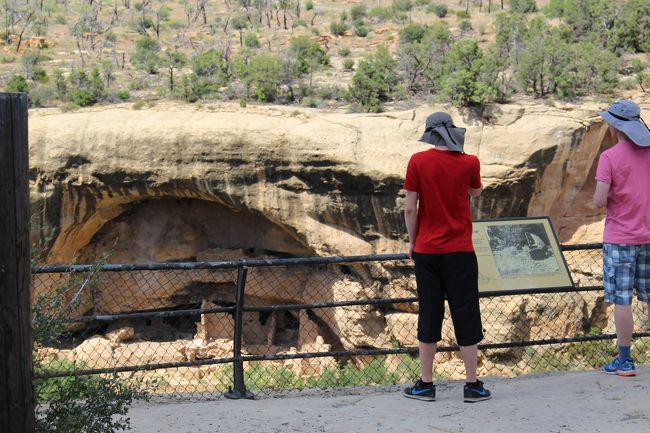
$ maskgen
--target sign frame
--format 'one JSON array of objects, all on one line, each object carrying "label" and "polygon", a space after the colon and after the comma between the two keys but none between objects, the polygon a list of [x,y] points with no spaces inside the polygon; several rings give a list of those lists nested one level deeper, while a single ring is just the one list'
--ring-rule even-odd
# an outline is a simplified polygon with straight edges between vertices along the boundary
[{"label": "sign frame", "polygon": [[552,224],[548,215],[539,217],[521,217],[473,221],[472,238],[479,268],[479,293],[488,295],[563,292],[576,288]]}]

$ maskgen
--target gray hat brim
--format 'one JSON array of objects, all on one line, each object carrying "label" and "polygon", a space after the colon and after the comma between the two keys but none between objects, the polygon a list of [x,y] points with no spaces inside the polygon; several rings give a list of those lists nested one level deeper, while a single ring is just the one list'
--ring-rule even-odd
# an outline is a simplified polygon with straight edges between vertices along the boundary
[{"label": "gray hat brim", "polygon": [[447,127],[444,125],[439,125],[427,131],[423,134],[419,141],[434,145],[442,146],[446,146],[449,150],[459,152],[464,152],[464,143],[466,128],[451,127]]},{"label": "gray hat brim", "polygon": [[646,125],[642,121],[637,119],[627,120],[623,120],[615,117],[608,111],[598,113],[607,123],[626,134],[630,140],[634,142],[637,145],[643,147],[650,147],[650,131]]}]

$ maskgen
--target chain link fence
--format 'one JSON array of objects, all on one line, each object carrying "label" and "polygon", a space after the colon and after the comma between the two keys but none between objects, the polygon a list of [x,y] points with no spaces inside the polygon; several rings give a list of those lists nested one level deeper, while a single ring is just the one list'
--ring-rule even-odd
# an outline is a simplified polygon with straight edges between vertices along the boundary
[{"label": "chain link fence", "polygon": [[[49,320],[65,321],[64,333],[58,344],[39,348],[38,354],[46,369],[37,373],[38,380],[53,380],[70,375],[118,374],[126,380],[142,381],[153,393],[184,399],[245,398],[256,394],[310,388],[403,384],[419,376],[416,333],[417,304],[412,262],[403,254],[373,256],[275,259],[262,257],[220,262],[113,265],[108,264],[34,267],[33,282],[35,303],[46,298],[51,312],[34,318],[36,324]],[[481,307],[485,337],[479,346],[479,374],[508,377],[531,372],[598,368],[615,354],[613,312],[602,298],[601,244],[562,246],[576,288],[495,294],[481,293]],[[435,377],[442,379],[464,378],[464,368],[455,345],[453,328],[448,318],[435,362]],[[633,352],[637,362],[647,363],[650,355],[650,336],[645,307],[634,302],[636,329]]]}]

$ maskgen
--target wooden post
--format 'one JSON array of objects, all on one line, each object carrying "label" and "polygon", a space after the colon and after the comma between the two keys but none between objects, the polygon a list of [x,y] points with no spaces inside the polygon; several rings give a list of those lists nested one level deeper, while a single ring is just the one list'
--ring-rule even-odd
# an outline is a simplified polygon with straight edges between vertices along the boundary
[{"label": "wooden post", "polygon": [[0,432],[33,433],[35,420],[35,404],[33,388],[31,320],[29,218],[28,139],[27,117],[28,101],[26,94],[0,93]]}]

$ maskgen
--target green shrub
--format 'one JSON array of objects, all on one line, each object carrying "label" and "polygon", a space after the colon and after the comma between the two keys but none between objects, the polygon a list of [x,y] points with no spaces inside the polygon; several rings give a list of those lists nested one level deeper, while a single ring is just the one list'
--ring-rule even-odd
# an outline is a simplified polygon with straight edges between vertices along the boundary
[{"label": "green shrub", "polygon": [[351,53],[351,51],[349,47],[343,47],[338,50],[338,54],[342,57],[346,57],[350,55]]},{"label": "green shrub", "polygon": [[412,0],[393,0],[393,4],[392,5],[393,9],[399,12],[408,12],[412,10],[413,8],[413,4]]},{"label": "green shrub", "polygon": [[133,79],[128,83],[128,88],[135,91],[148,89],[150,86],[150,84],[146,77],[137,77]]},{"label": "green shrub", "polygon": [[369,17],[374,17],[382,21],[390,20],[396,15],[393,9],[389,7],[383,7],[378,6],[371,8],[368,12]]},{"label": "green shrub", "polygon": [[176,30],[184,28],[187,24],[183,21],[178,19],[172,18],[167,22],[167,23],[169,27]]},{"label": "green shrub", "polygon": [[315,41],[303,36],[293,38],[290,42],[289,51],[296,59],[295,67],[293,73],[297,76],[301,76],[308,73],[311,75],[316,70],[329,64],[330,58],[322,47]]},{"label": "green shrub", "polygon": [[333,85],[335,86],[329,85],[320,86],[317,90],[317,95],[323,100],[327,100],[340,99],[342,90],[339,86]]},{"label": "green shrub", "polygon": [[399,33],[399,40],[401,44],[415,42],[421,42],[424,37],[426,33],[426,27],[422,25],[418,24],[411,24],[401,29]]},{"label": "green shrub", "polygon": [[257,34],[250,32],[245,35],[243,40],[244,44],[245,47],[253,49],[256,49],[260,47],[260,43]]},{"label": "green shrub", "polygon": [[130,98],[130,93],[125,89],[121,89],[116,92],[116,96],[123,101],[128,101]]},{"label": "green shrub", "polygon": [[63,100],[66,100],[68,95],[68,84],[65,77],[64,78],[63,72],[59,69],[55,69],[53,73],[54,81],[57,94],[57,97]]},{"label": "green shrub", "polygon": [[30,88],[29,84],[28,84],[26,79],[22,75],[16,74],[9,79],[5,88],[5,91],[15,93],[19,92],[28,93]]},{"label": "green shrub", "polygon": [[40,53],[41,52],[28,52],[23,55],[21,59],[21,62],[24,66],[28,67],[32,67],[38,65],[43,59]]},{"label": "green shrub", "polygon": [[313,108],[318,108],[320,104],[323,101],[319,101],[317,98],[311,97],[305,97],[307,98],[303,98],[300,104],[302,107]]},{"label": "green shrub", "polygon": [[86,89],[77,89],[72,90],[70,94],[71,100],[73,103],[81,107],[89,106],[93,105],[96,101],[91,91]]},{"label": "green shrub", "polygon": [[346,58],[343,62],[343,64],[344,70],[349,71],[351,71],[353,68],[355,63],[353,59]]},{"label": "green shrub", "polygon": [[228,65],[221,52],[216,49],[212,48],[196,56],[192,60],[192,68],[195,74],[187,79],[183,85],[191,87],[191,91],[187,88],[183,90],[185,96],[182,98],[194,103],[194,97],[199,98],[216,95],[221,87],[225,86],[230,80]]},{"label": "green shrub", "polygon": [[[91,72],[90,77],[84,70],[73,71],[70,75],[68,79],[71,89],[69,93],[70,99],[73,103],[81,107],[93,105],[105,96],[105,92],[104,83],[98,69],[94,68]],[[57,84],[58,89],[59,84]]]},{"label": "green shrub", "polygon": [[57,91],[53,86],[49,85],[40,85],[30,91],[29,95],[30,105],[37,107],[41,107],[45,106],[49,102],[57,98]]},{"label": "green shrub", "polygon": [[338,36],[342,35],[344,32],[348,30],[348,25],[342,22],[332,22],[330,25],[330,30],[333,35]]},{"label": "green shrub", "polygon": [[313,9],[314,8],[314,4],[312,0],[307,0],[305,4],[305,10],[309,11]]},{"label": "green shrub", "polygon": [[376,52],[359,62],[356,72],[353,77],[352,83],[348,89],[348,98],[351,102],[355,102],[359,103],[364,111],[373,112],[380,112],[382,109],[382,102],[388,101],[392,96],[395,91],[398,84],[398,77],[396,71],[397,62],[392,57],[386,47],[380,45]]},{"label": "green shrub", "polygon": [[352,25],[355,27],[360,27],[365,25],[365,21],[363,19],[359,18],[354,20],[353,19]]},{"label": "green shrub", "polygon": [[470,13],[464,10],[457,10],[456,13],[457,18],[462,19],[468,19],[471,17]]},{"label": "green shrub", "polygon": [[480,106],[495,100],[497,96],[497,91],[494,87],[494,82],[484,74],[486,67],[482,50],[474,39],[461,39],[455,43],[451,49],[444,57],[444,69],[443,74],[439,82],[440,86],[440,93],[450,102],[456,106],[468,106],[475,105]]},{"label": "green shrub", "polygon": [[143,70],[150,74],[157,74],[159,65],[161,60],[159,54],[160,48],[160,44],[147,36],[143,38],[136,43],[136,50],[131,59],[131,63],[138,68]]},{"label": "green shrub", "polygon": [[39,357],[39,349],[59,345],[61,335],[67,330],[65,321],[80,304],[89,296],[84,290],[96,277],[98,268],[94,267],[87,275],[71,277],[66,285],[58,288],[49,294],[37,296],[32,306],[33,318],[33,351],[34,371],[37,375],[66,372],[68,376],[52,378],[35,379],[34,386],[36,401],[36,422],[35,431],[39,433],[115,433],[129,428],[129,420],[126,415],[132,402],[137,399],[147,399],[140,384],[127,382],[116,374],[100,376],[85,376],[74,374],[85,365],[60,360],[48,361]]},{"label": "green shrub", "polygon": [[367,36],[369,32],[367,28],[368,27],[362,26],[355,28],[355,35],[359,37],[365,37]]},{"label": "green shrub", "polygon": [[432,13],[439,17],[439,18],[443,18],[447,15],[448,11],[448,7],[445,5],[438,4],[434,4],[427,7],[427,12]]},{"label": "green shrub", "polygon": [[292,22],[292,28],[302,27],[307,28],[308,26],[305,20],[301,19],[297,19]]},{"label": "green shrub", "polygon": [[199,54],[192,59],[192,69],[195,74],[202,77],[217,77],[222,82],[227,82],[228,66],[221,52],[213,48]]},{"label": "green shrub", "polygon": [[461,32],[466,33],[472,31],[473,29],[471,22],[469,20],[465,19],[466,20],[462,20],[459,24],[459,28]]},{"label": "green shrub", "polygon": [[350,15],[353,20],[355,20],[366,17],[367,15],[367,7],[363,4],[357,4],[352,7],[350,11]]},{"label": "green shrub", "polygon": [[510,7],[513,12],[522,13],[529,13],[536,12],[537,8],[535,0],[509,0]]},{"label": "green shrub", "polygon": [[631,70],[635,75],[635,80],[637,84],[638,84],[642,91],[646,92],[646,88],[650,83],[650,75],[646,72],[647,64],[638,59],[633,59],[631,63]]},{"label": "green shrub", "polygon": [[0,63],[13,63],[16,59],[16,57],[12,55],[0,55]]},{"label": "green shrub", "polygon": [[242,53],[235,61],[235,74],[246,86],[248,93],[253,92],[260,102],[273,102],[277,97],[280,89],[281,77],[281,68],[280,59],[275,55],[268,53],[261,53],[248,56],[247,53]]},{"label": "green shrub", "polygon": [[42,67],[38,66],[31,69],[31,79],[34,81],[41,83],[45,83],[49,81],[49,79],[46,72]]}]

